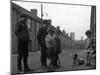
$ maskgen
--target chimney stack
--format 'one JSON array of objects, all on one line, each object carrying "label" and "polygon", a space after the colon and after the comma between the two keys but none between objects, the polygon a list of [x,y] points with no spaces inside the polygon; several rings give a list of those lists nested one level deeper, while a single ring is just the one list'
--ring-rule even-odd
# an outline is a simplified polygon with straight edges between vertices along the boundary
[{"label": "chimney stack", "polygon": [[31,9],[31,14],[36,17],[37,17],[37,9]]}]

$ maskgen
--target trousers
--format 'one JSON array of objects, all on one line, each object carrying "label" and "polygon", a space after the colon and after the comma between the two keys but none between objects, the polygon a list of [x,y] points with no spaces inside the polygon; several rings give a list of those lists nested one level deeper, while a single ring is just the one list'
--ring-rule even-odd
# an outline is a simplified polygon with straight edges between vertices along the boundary
[{"label": "trousers", "polygon": [[17,64],[18,70],[22,70],[22,61],[23,59],[24,69],[28,69],[28,41],[19,39],[18,42],[18,51]]}]

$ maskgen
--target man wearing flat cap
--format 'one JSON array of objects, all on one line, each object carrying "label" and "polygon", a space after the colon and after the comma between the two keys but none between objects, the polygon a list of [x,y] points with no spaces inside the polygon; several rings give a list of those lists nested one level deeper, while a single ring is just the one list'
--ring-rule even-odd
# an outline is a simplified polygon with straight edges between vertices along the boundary
[{"label": "man wearing flat cap", "polygon": [[28,66],[28,51],[29,53],[28,48],[29,36],[28,29],[28,25],[30,24],[27,24],[27,20],[30,18],[25,14],[23,14],[20,16],[20,20],[22,20],[16,24],[15,34],[16,34],[18,41],[18,52],[17,65],[18,71],[22,72],[22,65],[21,61],[23,60],[24,66],[24,72],[32,71],[31,70]]},{"label": "man wearing flat cap", "polygon": [[40,56],[41,62],[41,66],[42,68],[46,68],[47,67],[46,58],[47,60],[46,53],[46,49],[45,38],[47,34],[47,31],[49,23],[46,19],[45,21],[44,19],[42,27],[40,28],[37,35],[37,39],[41,47],[41,58]]}]

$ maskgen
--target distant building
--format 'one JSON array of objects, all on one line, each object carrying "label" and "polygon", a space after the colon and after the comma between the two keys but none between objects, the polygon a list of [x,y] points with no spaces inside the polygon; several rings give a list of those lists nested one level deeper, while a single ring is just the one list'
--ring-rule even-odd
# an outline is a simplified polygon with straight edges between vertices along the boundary
[{"label": "distant building", "polygon": [[70,38],[73,40],[75,40],[75,32],[71,32],[70,34]]},{"label": "distant building", "polygon": [[74,45],[74,49],[85,49],[86,47],[86,40],[84,40],[80,39],[82,40],[78,40],[76,41],[75,39]]},{"label": "distant building", "polygon": [[29,32],[30,38],[29,49],[32,53],[33,52],[38,50],[38,43],[36,37],[36,35],[40,25],[41,25],[41,20],[37,15],[37,10],[35,9],[31,9],[33,10],[29,11],[16,4],[12,2],[11,5],[11,16],[12,14],[11,19],[11,42],[12,46],[11,47],[12,53],[16,53],[17,51],[17,38],[15,34],[15,30],[16,24],[17,23],[20,21],[20,15],[23,14],[28,14],[26,15],[30,16],[31,20],[31,30]]},{"label": "distant building", "polygon": [[83,40],[83,37],[81,35],[81,40]]}]

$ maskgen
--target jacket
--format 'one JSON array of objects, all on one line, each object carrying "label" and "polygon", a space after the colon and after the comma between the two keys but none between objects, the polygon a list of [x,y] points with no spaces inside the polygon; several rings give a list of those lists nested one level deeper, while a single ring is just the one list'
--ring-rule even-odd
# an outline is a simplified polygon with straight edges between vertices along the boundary
[{"label": "jacket", "polygon": [[29,40],[28,27],[27,29],[26,22],[24,21],[22,21],[16,24],[16,26],[15,33],[18,39],[25,40]]}]

